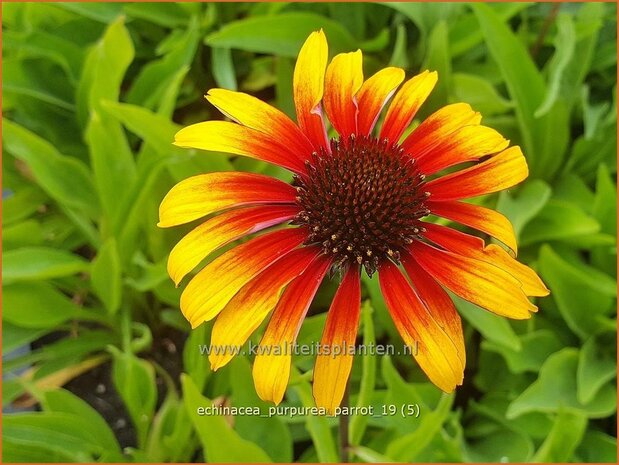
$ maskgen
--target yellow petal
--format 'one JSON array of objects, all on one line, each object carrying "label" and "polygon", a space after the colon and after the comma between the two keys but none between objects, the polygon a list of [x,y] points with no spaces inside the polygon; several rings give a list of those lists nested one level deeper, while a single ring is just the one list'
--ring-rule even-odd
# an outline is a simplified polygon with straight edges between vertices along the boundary
[{"label": "yellow petal", "polygon": [[293,75],[293,91],[298,123],[301,129],[312,143],[316,151],[321,147],[328,148],[328,142],[323,119],[319,107],[324,91],[324,80],[328,57],[328,47],[325,33],[321,30],[310,34],[299,52]]},{"label": "yellow petal", "polygon": [[235,123],[224,121],[208,121],[188,126],[180,130],[175,136],[174,145],[187,148],[193,148],[203,150],[236,154],[264,161],[281,166],[297,173],[305,173],[305,156],[293,149],[293,143],[286,138],[277,139],[263,132]]},{"label": "yellow petal", "polygon": [[329,414],[334,414],[335,409],[339,406],[343,397],[352,366],[353,356],[359,321],[361,291],[360,290],[360,278],[358,269],[353,265],[347,272],[336,294],[329,310],[320,345],[322,351],[317,356],[314,371],[313,393],[315,401],[317,407],[326,409]]},{"label": "yellow petal", "polygon": [[488,127],[476,125],[477,126],[467,126],[456,131],[444,139],[433,149],[428,151],[421,156],[416,157],[419,169],[424,175],[429,175],[457,164],[472,161],[476,161],[487,155],[498,153],[507,147],[509,143],[503,136],[493,129]]},{"label": "yellow petal", "polygon": [[287,387],[290,371],[292,349],[294,345],[303,320],[316,293],[331,263],[327,257],[321,256],[316,259],[302,274],[293,280],[284,292],[274,311],[256,352],[253,368],[253,377],[257,393],[262,400],[269,401],[279,404],[282,400]]},{"label": "yellow petal", "polygon": [[455,172],[438,178],[427,183],[425,188],[431,195],[429,200],[438,201],[457,200],[497,192],[512,187],[528,177],[528,167],[525,159],[519,147],[515,146],[507,149],[486,161],[466,169]]},{"label": "yellow petal", "polygon": [[447,201],[445,202],[428,202],[428,207],[432,212],[432,214],[460,223],[483,232],[497,239],[505,244],[515,253],[517,253],[517,242],[512,224],[505,216],[494,210],[480,206],[467,203],[454,201],[452,202]]},{"label": "yellow petal", "polygon": [[372,131],[383,107],[404,79],[406,73],[400,68],[388,67],[379,71],[364,82],[356,97],[358,103],[357,128],[358,135],[369,135]]},{"label": "yellow petal", "polygon": [[410,347],[419,365],[433,383],[445,392],[452,392],[456,386],[462,384],[463,376],[463,364],[458,355],[457,347],[428,311],[405,278],[396,266],[387,260],[379,271],[379,278],[381,290],[394,323],[406,345]]},{"label": "yellow petal", "polygon": [[400,138],[413,119],[418,110],[425,101],[433,89],[437,81],[438,77],[436,72],[426,71],[412,78],[405,83],[397,93],[390,105],[381,129],[380,136],[381,139],[385,138],[394,143],[398,143]]},{"label": "yellow petal", "polygon": [[491,244],[484,249],[484,255],[486,255],[486,260],[507,271],[519,281],[522,285],[522,289],[527,296],[537,296],[541,297],[549,295],[550,292],[543,282],[534,270],[527,266],[519,262],[512,257],[503,249],[499,245]]},{"label": "yellow petal", "polygon": [[356,52],[337,54],[326,69],[324,104],[326,113],[333,126],[342,137],[357,133],[357,105],[354,98],[363,83],[362,52],[358,49]]},{"label": "yellow petal", "polygon": [[209,358],[211,369],[215,371],[228,363],[235,355],[234,351],[220,350],[224,348],[242,346],[253,332],[262,322],[279,301],[282,290],[295,278],[300,275],[319,254],[319,249],[312,247],[302,247],[288,253],[264,270],[249,282],[231,299],[223,310],[218,316],[212,330],[211,345],[221,349],[217,351],[211,351]]},{"label": "yellow petal", "polygon": [[235,206],[270,203],[281,204],[295,204],[296,190],[291,186],[274,178],[258,174],[241,172],[219,172],[194,176],[186,179],[175,185],[164,198],[159,209],[159,227],[170,227],[190,222],[215,212],[227,209]]},{"label": "yellow petal", "polygon": [[464,338],[461,319],[452,300],[445,290],[418,264],[410,254],[407,254],[402,261],[404,266],[417,294],[424,304],[434,319],[448,336],[454,344],[457,350],[459,359],[462,365],[461,370],[464,371],[466,362]]},{"label": "yellow petal", "polygon": [[244,236],[283,222],[292,218],[299,212],[299,206],[275,206],[270,205],[238,209],[226,212],[208,220],[183,237],[172,250],[169,257],[167,269],[170,276],[177,286],[184,276],[197,266],[208,255],[220,247]]},{"label": "yellow petal", "polygon": [[202,269],[188,284],[181,296],[180,303],[181,310],[193,329],[203,322],[214,318],[240,289],[263,270],[280,257],[301,244],[306,238],[307,232],[301,228],[291,228],[264,234],[233,248],[218,257]]},{"label": "yellow petal", "polygon": [[206,99],[227,116],[241,124],[264,133],[276,140],[281,140],[295,152],[308,158],[313,149],[311,143],[290,118],[279,110],[257,98],[245,93],[216,88],[209,90]]},{"label": "yellow petal", "polygon": [[481,115],[473,110],[468,104],[462,103],[457,103],[445,106],[438,110],[423,121],[402,143],[402,148],[414,158],[421,157],[440,143],[451,134],[460,128],[471,125],[479,125],[481,120]]},{"label": "yellow petal", "polygon": [[496,314],[516,319],[530,319],[530,312],[537,312],[537,307],[532,304],[522,290],[520,282],[507,272],[489,263],[467,257],[454,253],[441,250],[416,240],[409,248],[416,261],[436,280],[459,296]]},{"label": "yellow petal", "polygon": [[486,246],[482,239],[442,225],[426,223],[425,237],[447,250],[469,258],[486,262],[507,272],[519,282],[525,295],[530,296],[544,296],[550,293],[534,270],[525,265],[520,263],[499,246],[493,244]]}]

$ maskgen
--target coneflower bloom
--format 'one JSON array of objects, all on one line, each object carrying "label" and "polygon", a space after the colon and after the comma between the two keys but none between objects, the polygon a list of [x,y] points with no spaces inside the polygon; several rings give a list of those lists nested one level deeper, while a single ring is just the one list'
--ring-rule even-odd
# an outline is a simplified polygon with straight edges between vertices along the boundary
[{"label": "coneflower bloom", "polygon": [[[213,371],[230,362],[235,350],[271,315],[255,357],[252,374],[259,397],[279,404],[284,395],[290,374],[292,345],[319,285],[328,276],[343,277],[328,312],[320,347],[350,347],[355,344],[360,316],[361,273],[377,274],[386,305],[405,344],[418,348],[413,355],[430,380],[446,393],[462,383],[465,364],[465,350],[460,316],[445,289],[496,314],[524,320],[537,310],[527,297],[548,295],[548,291],[534,271],[515,260],[517,244],[511,224],[500,212],[461,201],[509,188],[528,177],[527,164],[519,147],[508,147],[509,142],[493,129],[480,125],[481,116],[464,103],[451,104],[435,112],[411,132],[407,129],[437,81],[437,73],[426,71],[404,82],[404,70],[388,66],[364,81],[361,51],[336,55],[328,65],[328,45],[322,30],[311,34],[300,50],[293,77],[297,125],[282,112],[248,94],[212,88],[205,98],[233,121],[210,121],[192,125],[177,132],[175,145],[246,156],[282,166],[293,174],[291,184],[260,174],[241,172],[207,173],[187,179],[174,186],[161,203],[159,227],[182,225],[218,212],[185,236],[173,249],[168,260],[168,272],[176,285],[211,253],[232,241],[280,225],[232,248],[211,261],[189,281],[181,296],[180,309],[194,328],[215,317],[209,358]],[[352,365],[352,349],[318,353],[313,374],[313,391],[316,404],[331,412],[340,404]],[[510,250],[455,229],[426,221],[429,214],[441,217],[494,237]],[[386,102],[390,101],[379,131],[374,129]],[[329,140],[325,116],[339,136]]]}]

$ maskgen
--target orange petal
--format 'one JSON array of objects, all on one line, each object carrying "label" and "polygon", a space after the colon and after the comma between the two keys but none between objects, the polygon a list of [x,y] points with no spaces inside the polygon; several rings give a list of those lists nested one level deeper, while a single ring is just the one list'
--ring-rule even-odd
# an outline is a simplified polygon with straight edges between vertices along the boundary
[{"label": "orange petal", "polygon": [[233,248],[220,256],[204,267],[188,284],[181,296],[180,303],[181,310],[193,328],[215,317],[241,288],[257,275],[280,257],[299,245],[306,239],[307,233],[303,228],[290,228],[265,234]]},{"label": "orange petal", "polygon": [[342,137],[357,133],[357,103],[354,97],[363,85],[362,52],[358,49],[356,52],[337,54],[327,68],[325,78],[325,94],[323,100],[326,113],[333,126]]},{"label": "orange petal", "polygon": [[437,73],[426,71],[408,80],[397,93],[390,105],[381,129],[380,136],[381,139],[386,138],[393,143],[398,143],[400,138],[413,119],[418,110],[428,97],[437,82]]},{"label": "orange petal", "polygon": [[482,251],[485,245],[484,240],[479,237],[467,234],[449,227],[437,224],[424,222],[423,225],[425,230],[423,234],[424,237],[446,249],[453,252],[466,255],[467,251],[474,250]]},{"label": "orange petal", "polygon": [[419,365],[433,383],[445,392],[452,392],[456,386],[462,384],[463,376],[463,364],[458,355],[458,349],[454,343],[428,311],[398,268],[391,261],[386,261],[381,267],[379,273],[380,286],[387,306],[394,322],[406,345],[413,349],[413,354]]},{"label": "orange petal", "polygon": [[281,166],[297,173],[305,173],[304,156],[293,149],[287,139],[276,139],[265,133],[239,124],[225,121],[208,121],[188,126],[180,130],[175,136],[174,144],[181,147],[236,154],[254,158]]},{"label": "orange petal", "polygon": [[447,293],[414,259],[412,255],[406,254],[402,262],[412,283],[419,297],[425,305],[429,312],[435,320],[452,341],[457,349],[459,359],[462,365],[462,371],[464,371],[466,360],[464,339],[461,319],[450,297]]},{"label": "orange petal", "polygon": [[496,266],[506,271],[520,282],[523,292],[528,296],[548,296],[549,291],[533,269],[519,262],[511,256],[502,248],[493,244],[484,247],[484,240],[447,227],[436,224],[426,224],[425,236],[431,241],[448,250],[473,259],[481,260]]},{"label": "orange petal", "polygon": [[295,204],[296,190],[291,186],[274,178],[258,174],[241,172],[219,172],[199,175],[188,178],[175,185],[164,198],[159,208],[159,227],[170,227],[190,222],[212,213],[236,206],[268,203]]},{"label": "orange petal", "polygon": [[503,136],[493,129],[483,126],[467,126],[456,131],[449,136],[445,138],[434,148],[426,152],[420,156],[416,156],[419,169],[424,174],[429,175],[459,163],[478,160],[484,156],[497,153],[506,148],[509,143]]},{"label": "orange petal", "polygon": [[520,282],[507,272],[489,263],[435,248],[420,241],[415,241],[410,247],[410,251],[418,263],[432,276],[440,283],[461,297],[496,314],[516,319],[525,319],[530,318],[530,312],[538,311],[536,307],[530,302],[522,291]]},{"label": "orange petal", "polygon": [[322,350],[317,356],[314,370],[313,393],[317,408],[325,408],[331,415],[341,403],[353,363],[353,355],[359,322],[361,291],[359,269],[353,265],[346,274],[336,294],[329,310],[320,345]]},{"label": "orange petal", "polygon": [[485,260],[507,271],[519,281],[522,285],[522,290],[529,296],[537,296],[541,297],[549,295],[550,292],[543,282],[534,270],[518,261],[512,257],[502,248],[495,244],[489,244],[484,250]]},{"label": "orange petal", "polygon": [[517,253],[517,243],[513,227],[509,220],[502,214],[494,210],[480,206],[462,202],[453,201],[453,202],[446,201],[444,202],[428,202],[428,207],[434,214],[462,224],[478,230],[487,234],[497,239],[505,244],[515,253]]},{"label": "orange petal", "polygon": [[481,119],[481,115],[473,110],[468,104],[462,103],[458,103],[448,105],[438,110],[423,121],[402,143],[402,148],[413,157],[417,158],[421,157],[439,144],[455,131],[463,127],[471,125],[479,125]]},{"label": "orange petal", "polygon": [[[222,348],[242,346],[253,332],[262,322],[279,301],[281,292],[293,279],[300,275],[319,254],[320,250],[315,247],[302,247],[288,253],[275,262],[242,287],[238,292],[228,303],[218,316],[212,329],[211,346]],[[209,360],[214,371],[227,364],[235,355],[234,351],[220,350],[210,352]]]},{"label": "orange petal", "polygon": [[358,135],[369,135],[372,131],[383,107],[404,79],[406,73],[401,68],[390,67],[380,70],[364,82],[356,97],[358,103],[357,128]]},{"label": "orange petal", "polygon": [[298,123],[301,129],[312,143],[317,152],[321,146],[328,150],[329,146],[323,119],[321,114],[320,105],[324,91],[324,81],[328,55],[328,45],[324,32],[322,30],[311,33],[299,52],[293,75],[293,91]]},{"label": "orange petal", "polygon": [[525,159],[519,147],[515,146],[507,149],[486,161],[466,169],[438,178],[427,183],[425,189],[430,192],[432,201],[440,201],[455,200],[487,194],[503,190],[512,187],[528,177],[528,167]]},{"label": "orange petal", "polygon": [[308,158],[313,150],[312,144],[293,121],[286,114],[257,98],[245,93],[216,88],[209,90],[206,99],[227,116],[241,124],[264,133],[275,140],[284,141],[285,145],[304,159]]},{"label": "orange petal", "polygon": [[320,256],[299,276],[293,280],[284,292],[274,311],[256,352],[253,368],[253,377],[257,393],[262,400],[269,401],[279,404],[282,400],[288,384],[290,372],[292,348],[295,343],[299,330],[311,303],[332,261],[324,256]]},{"label": "orange petal", "polygon": [[197,266],[208,255],[220,247],[244,236],[281,223],[294,217],[300,211],[298,206],[275,206],[269,205],[231,210],[210,219],[194,229],[180,240],[170,253],[167,269],[170,276],[177,286],[184,276]]}]

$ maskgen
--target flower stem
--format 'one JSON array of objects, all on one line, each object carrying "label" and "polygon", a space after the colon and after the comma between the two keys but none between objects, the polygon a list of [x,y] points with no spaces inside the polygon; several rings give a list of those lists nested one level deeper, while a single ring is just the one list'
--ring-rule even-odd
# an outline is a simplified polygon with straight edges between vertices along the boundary
[{"label": "flower stem", "polygon": [[[349,441],[349,416],[347,412],[339,414],[339,431],[340,453],[340,463],[349,463],[349,450],[350,446]],[[341,404],[342,409],[346,411],[349,405],[349,383],[347,382],[343,398]]]}]

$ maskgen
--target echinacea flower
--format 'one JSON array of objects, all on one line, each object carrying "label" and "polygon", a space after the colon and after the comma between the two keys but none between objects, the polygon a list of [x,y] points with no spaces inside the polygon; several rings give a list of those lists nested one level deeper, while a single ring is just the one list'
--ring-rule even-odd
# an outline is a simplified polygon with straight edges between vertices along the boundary
[{"label": "echinacea flower", "polygon": [[[327,41],[322,31],[312,33],[301,48],[295,68],[293,87],[298,125],[278,110],[250,95],[221,89],[211,89],[205,98],[233,121],[209,121],[188,126],[176,134],[175,145],[246,156],[278,165],[294,173],[291,184],[260,174],[233,172],[206,173],[179,182],[165,197],[160,208],[160,227],[172,227],[218,213],[187,234],[170,252],[168,271],[176,285],[208,255],[230,242],[277,225],[285,225],[236,246],[210,262],[190,280],[181,296],[180,309],[194,328],[214,318],[209,359],[214,371],[229,362],[236,353],[229,348],[242,346],[271,312],[260,346],[284,350],[257,350],[252,372],[259,397],[279,404],[287,388],[291,363],[290,350],[314,296],[327,273],[343,276],[327,316],[320,347],[344,347],[354,344],[359,322],[362,272],[377,274],[386,305],[405,343],[418,349],[413,353],[419,365],[434,384],[447,393],[462,383],[466,357],[460,316],[445,289],[496,314],[516,319],[525,319],[538,309],[527,297],[548,295],[548,291],[535,272],[515,259],[517,244],[510,221],[498,212],[461,200],[505,190],[525,180],[529,171],[520,147],[508,147],[509,142],[493,129],[480,125],[481,116],[464,103],[451,104],[435,112],[405,137],[405,133],[437,81],[437,73],[426,71],[404,82],[404,70],[388,66],[364,81],[361,51],[336,55],[328,65]],[[331,411],[340,404],[352,365],[352,352],[343,350],[338,354],[318,353],[313,374],[313,393],[317,405]],[[432,214],[480,231],[498,240],[510,250],[455,229],[426,221]],[[339,137],[329,140],[323,111]],[[391,100],[379,131],[374,131],[381,110]]]}]

